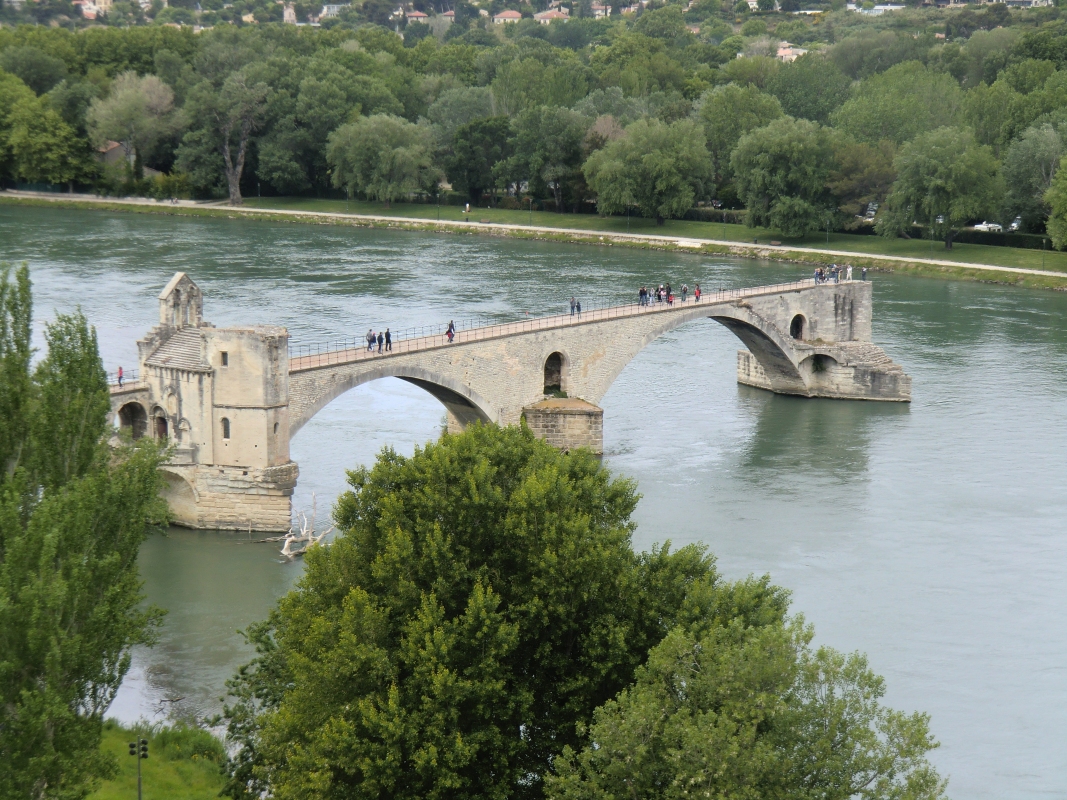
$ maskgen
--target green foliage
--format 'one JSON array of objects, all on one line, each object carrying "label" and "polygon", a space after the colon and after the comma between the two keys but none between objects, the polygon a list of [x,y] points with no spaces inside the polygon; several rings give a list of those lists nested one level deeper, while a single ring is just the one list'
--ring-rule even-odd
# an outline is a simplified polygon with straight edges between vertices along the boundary
[{"label": "green foliage", "polygon": [[783,115],[781,105],[775,97],[761,93],[754,87],[729,84],[711,90],[702,97],[698,105],[697,117],[703,126],[716,180],[722,180],[729,175],[731,154],[742,136],[753,130],[764,126]]},{"label": "green foliage", "polygon": [[114,773],[114,761],[99,751],[103,716],[129,667],[131,645],[149,642],[161,612],[145,608],[136,565],[137,549],[153,525],[165,521],[166,511],[159,497],[161,455],[150,441],[112,452],[103,440],[110,401],[94,333],[81,315],[60,316],[46,328],[47,355],[29,376],[31,297],[27,269],[0,269],[0,409],[7,414],[0,445],[0,605],[0,746],[5,768],[0,773],[0,798],[84,797],[98,780]]},{"label": "green foliage", "polygon": [[870,78],[859,85],[851,98],[831,115],[832,124],[858,140],[873,143],[888,139],[899,145],[923,133],[956,123],[960,111],[962,94],[957,83],[948,75],[934,73],[918,62],[905,62],[897,65],[879,75]]},{"label": "green foliage", "polygon": [[11,47],[0,52],[0,68],[18,77],[38,95],[45,94],[67,76],[67,68],[62,60],[46,53],[35,47],[23,46],[25,47]]},{"label": "green foliage", "polygon": [[905,715],[883,707],[884,683],[858,654],[847,656],[826,648],[811,648],[811,630],[779,613],[755,625],[722,610],[731,594],[757,593],[767,588],[751,581],[718,590],[726,598],[708,604],[693,629],[677,627],[650,653],[633,686],[597,710],[590,732],[590,743],[581,752],[566,751],[549,783],[548,797],[554,800],[625,797],[635,800],[671,800],[692,797],[761,798],[765,797],[860,798],[867,800],[890,797],[941,800],[945,786],[926,757],[936,747],[926,714]]},{"label": "green foliage", "polygon": [[418,191],[431,191],[440,176],[432,161],[432,140],[429,130],[392,115],[378,114],[342,126],[330,135],[326,153],[327,160],[333,168],[333,185],[387,203]]},{"label": "green foliage", "polygon": [[996,209],[1001,191],[997,173],[997,164],[990,148],[977,143],[970,129],[942,128],[916,138],[902,147],[894,162],[897,178],[887,201],[887,213],[878,221],[878,230],[884,236],[895,236],[910,227],[913,219],[922,223],[930,235],[940,235],[949,249],[956,229],[970,220],[985,216]]},{"label": "green foliage", "polygon": [[498,183],[496,166],[510,156],[509,137],[511,132],[509,120],[505,117],[489,117],[460,127],[453,138],[452,154],[445,162],[446,174],[454,189],[461,192],[466,192],[472,203],[477,203],[484,191]]},{"label": "green foliage", "polygon": [[1005,218],[1012,218],[1017,215],[1022,216],[1026,230],[1038,229],[1050,210],[1043,199],[1051,187],[1064,151],[1064,145],[1061,135],[1050,123],[1026,129],[1009,147],[1002,166],[1002,173],[1008,188]]},{"label": "green foliage", "polygon": [[142,77],[127,71],[115,79],[106,98],[93,100],[87,115],[87,125],[95,144],[102,147],[109,139],[122,143],[127,160],[131,160],[135,154],[143,159],[148,158],[159,141],[170,134],[174,128],[173,105],[174,91],[154,75]]},{"label": "green foliage", "polygon": [[764,226],[779,230],[785,236],[800,236],[825,224],[829,204],[825,191],[832,161],[832,142],[830,132],[813,122],[783,117],[742,137],[732,155],[731,164],[737,182],[738,194],[747,208],[746,223],[749,227]]},{"label": "green foliage", "polygon": [[817,53],[808,53],[781,67],[767,85],[767,91],[778,99],[784,112],[791,116],[810,120],[824,125],[829,123],[830,115],[849,98],[851,82],[832,61]]},{"label": "green foliage", "polygon": [[1067,161],[1067,156],[1060,163],[1050,187],[1044,198],[1050,209],[1047,225],[1047,229],[1052,241],[1053,246],[1060,250],[1067,249],[1067,169],[1063,169]]},{"label": "green foliage", "polygon": [[564,188],[580,176],[583,153],[582,144],[590,122],[574,111],[550,106],[540,106],[522,112],[513,123],[514,137],[512,143],[513,155],[501,168],[502,174],[509,180],[517,182],[525,180],[531,184],[549,187],[555,200],[557,210],[562,212]]},{"label": "green foliage", "polygon": [[632,512],[637,500],[632,483],[613,479],[586,450],[563,455],[522,428],[475,427],[460,436],[446,436],[405,458],[385,449],[374,467],[348,473],[352,491],[340,498],[334,517],[342,534],[329,549],[314,551],[298,588],[284,598],[269,623],[252,631],[261,655],[234,683],[239,702],[228,710],[231,734],[241,746],[233,765],[228,795],[247,798],[267,789],[273,797],[362,798],[541,797],[543,778],[564,746],[580,747],[585,741],[575,726],[627,685],[647,653],[680,618],[691,587],[715,585],[712,563],[693,548],[636,555],[630,546]]},{"label": "green foliage", "polygon": [[680,217],[694,205],[694,201],[711,193],[712,164],[706,148],[702,145],[699,127],[689,119],[668,125],[655,120],[640,120],[627,127],[625,135],[592,154],[583,168],[589,185],[597,194],[600,213],[623,213],[633,206],[646,216],[655,217],[660,225],[665,218]]},{"label": "green foliage", "polygon": [[77,137],[76,133],[48,104],[44,98],[27,98],[15,103],[7,118],[7,151],[12,174],[25,181],[61,184],[91,175],[92,167],[87,158],[85,143]]}]

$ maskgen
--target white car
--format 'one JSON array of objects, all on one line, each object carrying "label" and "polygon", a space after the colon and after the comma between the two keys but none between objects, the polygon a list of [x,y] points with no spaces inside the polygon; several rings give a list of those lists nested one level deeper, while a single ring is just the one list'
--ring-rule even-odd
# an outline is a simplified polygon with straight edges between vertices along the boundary
[{"label": "white car", "polygon": [[1003,233],[1003,228],[1000,224],[983,221],[983,222],[974,226],[975,231],[994,233]]}]

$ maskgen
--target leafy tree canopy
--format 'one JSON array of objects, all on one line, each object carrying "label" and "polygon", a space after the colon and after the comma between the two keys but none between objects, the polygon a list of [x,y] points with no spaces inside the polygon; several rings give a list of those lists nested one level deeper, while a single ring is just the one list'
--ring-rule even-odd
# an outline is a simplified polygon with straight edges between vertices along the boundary
[{"label": "leafy tree canopy", "polygon": [[373,468],[349,472],[350,491],[340,499],[334,516],[341,534],[332,546],[309,554],[305,575],[267,624],[254,631],[261,655],[235,684],[240,703],[230,709],[231,733],[242,747],[233,765],[229,795],[332,798],[538,798],[553,760],[566,744],[580,748],[585,740],[576,727],[627,684],[649,651],[679,619],[694,585],[713,591],[718,582],[711,562],[695,549],[634,554],[630,516],[638,498],[631,482],[611,478],[595,457],[584,451],[563,455],[522,428],[477,427],[457,437],[448,435],[405,458],[385,449]]}]

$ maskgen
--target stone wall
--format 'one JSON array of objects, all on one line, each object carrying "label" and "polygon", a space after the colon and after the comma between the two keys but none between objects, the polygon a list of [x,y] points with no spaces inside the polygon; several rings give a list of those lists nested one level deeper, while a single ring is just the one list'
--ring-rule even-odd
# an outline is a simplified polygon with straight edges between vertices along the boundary
[{"label": "stone wall", "polygon": [[536,403],[524,409],[523,418],[526,424],[535,435],[557,448],[565,451],[584,447],[599,455],[603,453],[603,409],[581,400],[552,398]]}]

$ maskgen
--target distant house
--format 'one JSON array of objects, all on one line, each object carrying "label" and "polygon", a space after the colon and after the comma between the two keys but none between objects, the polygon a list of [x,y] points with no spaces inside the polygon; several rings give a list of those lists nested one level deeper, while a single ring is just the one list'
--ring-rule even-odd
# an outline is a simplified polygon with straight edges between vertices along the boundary
[{"label": "distant house", "polygon": [[406,19],[410,22],[424,22],[428,19],[428,15],[419,11],[411,11],[405,13]]},{"label": "distant house", "polygon": [[543,25],[547,25],[557,21],[566,21],[570,18],[568,15],[554,9],[548,11],[542,12],[534,15],[534,19]]},{"label": "distant house", "polygon": [[795,46],[785,41],[781,41],[778,45],[776,57],[780,61],[787,63],[791,63],[809,51],[806,49]]},{"label": "distant house", "polygon": [[493,24],[499,24],[512,23],[517,22],[523,18],[520,12],[514,10],[508,9],[493,16]]},{"label": "distant house", "polygon": [[351,6],[347,3],[345,4],[328,4],[323,6],[319,16],[322,19],[334,17],[337,17],[342,9]]},{"label": "distant house", "polygon": [[445,12],[440,16],[446,20],[448,24],[453,23],[455,18],[455,12],[452,10],[450,10]]},{"label": "distant house", "polygon": [[[126,159],[121,143],[108,140],[104,146],[97,148],[97,157],[100,162],[106,165],[122,165]],[[130,163],[132,166],[133,160],[133,156],[131,153]]]},{"label": "distant house", "polygon": [[594,19],[597,19],[606,17],[610,15],[610,6],[593,3],[591,7]]},{"label": "distant house", "polygon": [[285,5],[283,9],[283,23],[295,25],[297,21],[294,7],[291,5]]}]

